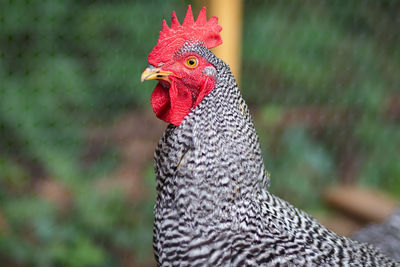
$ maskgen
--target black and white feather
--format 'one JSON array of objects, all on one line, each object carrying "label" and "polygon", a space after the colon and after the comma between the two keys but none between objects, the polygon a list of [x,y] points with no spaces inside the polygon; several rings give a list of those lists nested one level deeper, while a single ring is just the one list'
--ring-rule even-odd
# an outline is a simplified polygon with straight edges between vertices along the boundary
[{"label": "black and white feather", "polygon": [[372,244],[388,255],[389,255],[396,261],[400,262],[400,207],[398,207],[396,211],[384,222],[379,224],[374,223],[369,225],[353,234],[352,238],[359,241]]},{"label": "black and white feather", "polygon": [[329,231],[309,215],[268,192],[269,176],[264,166],[258,139],[247,106],[242,97],[229,67],[209,50],[200,44],[184,45],[180,53],[193,52],[206,59],[214,66],[215,70],[207,70],[207,75],[215,75],[216,86],[185,118],[179,126],[169,125],[159,143],[155,153],[155,167],[157,187],[157,196],[155,208],[154,247],[157,263],[161,266],[400,266],[373,246],[348,239]]}]

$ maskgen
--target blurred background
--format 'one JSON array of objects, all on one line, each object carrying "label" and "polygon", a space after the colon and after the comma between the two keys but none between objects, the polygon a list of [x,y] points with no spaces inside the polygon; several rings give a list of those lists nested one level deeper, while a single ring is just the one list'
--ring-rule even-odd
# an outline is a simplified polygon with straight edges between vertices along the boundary
[{"label": "blurred background", "polygon": [[[152,158],[155,146],[166,125],[154,117],[149,100],[155,82],[140,83],[140,74],[147,65],[147,55],[156,43],[163,18],[168,22],[173,9],[182,22],[188,4],[192,4],[196,16],[204,2],[176,0],[171,1],[155,0],[125,1],[96,0],[70,1],[10,1],[0,1],[0,266],[153,266],[152,241],[153,210],[155,187]],[[237,61],[231,66],[237,70],[242,92],[251,109],[262,147],[266,166],[272,178],[270,191],[314,215],[333,230],[348,235],[369,221],[382,221],[399,202],[400,190],[400,0],[366,1],[254,1],[242,1],[234,21],[238,24]],[[229,16],[230,7],[210,8],[208,15]]]}]

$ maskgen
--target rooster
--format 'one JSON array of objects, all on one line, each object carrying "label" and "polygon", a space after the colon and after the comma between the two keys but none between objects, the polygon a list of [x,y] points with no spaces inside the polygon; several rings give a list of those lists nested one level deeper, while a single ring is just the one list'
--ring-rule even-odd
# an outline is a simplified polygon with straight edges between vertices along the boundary
[{"label": "rooster", "polygon": [[169,123],[155,151],[156,196],[154,232],[154,248],[156,260],[159,266],[346,266],[400,266],[373,246],[348,239],[329,231],[309,215],[268,192],[269,175],[264,166],[259,143],[247,106],[243,99],[233,76],[227,64],[208,50],[222,43],[220,35],[221,28],[216,17],[212,17],[207,21],[205,7],[201,10],[195,22],[189,5],[184,21],[181,25],[173,11],[170,28],[164,20],[157,44],[148,56],[149,67],[142,73],[141,80],[159,80],[151,96],[151,104],[157,117]]}]

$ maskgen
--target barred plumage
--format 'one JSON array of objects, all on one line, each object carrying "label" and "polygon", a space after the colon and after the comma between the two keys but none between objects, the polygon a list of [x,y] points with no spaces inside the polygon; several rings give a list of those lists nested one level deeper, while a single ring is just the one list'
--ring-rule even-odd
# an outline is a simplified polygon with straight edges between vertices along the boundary
[{"label": "barred plumage", "polygon": [[352,235],[352,238],[361,242],[366,242],[374,245],[395,260],[400,262],[400,207],[398,207],[394,213],[383,223],[377,224],[371,224],[358,231]]},{"label": "barred plumage", "polygon": [[157,198],[155,207],[154,248],[157,261],[160,266],[400,266],[392,260],[370,245],[360,243],[338,235],[326,229],[309,215],[268,192],[269,176],[265,169],[257,136],[248,110],[228,66],[205,47],[198,43],[187,42],[180,50],[179,54],[194,53],[205,59],[213,65],[216,71],[209,71],[208,75],[215,75],[215,88],[187,115],[179,126],[169,124],[155,151],[155,168],[157,184]]}]

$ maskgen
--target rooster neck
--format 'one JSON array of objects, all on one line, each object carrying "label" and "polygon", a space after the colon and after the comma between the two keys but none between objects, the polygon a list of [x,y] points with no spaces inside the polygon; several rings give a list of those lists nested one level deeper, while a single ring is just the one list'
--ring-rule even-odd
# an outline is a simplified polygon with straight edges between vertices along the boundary
[{"label": "rooster neck", "polygon": [[265,170],[257,137],[247,106],[242,98],[235,81],[227,65],[219,59],[215,64],[217,71],[217,82],[214,90],[201,101],[186,117],[178,127],[169,125],[155,152],[157,188],[157,204],[162,205],[173,206],[192,218],[203,218],[216,219],[230,218],[232,209],[237,201],[247,198],[259,188],[268,185],[268,176]]}]

